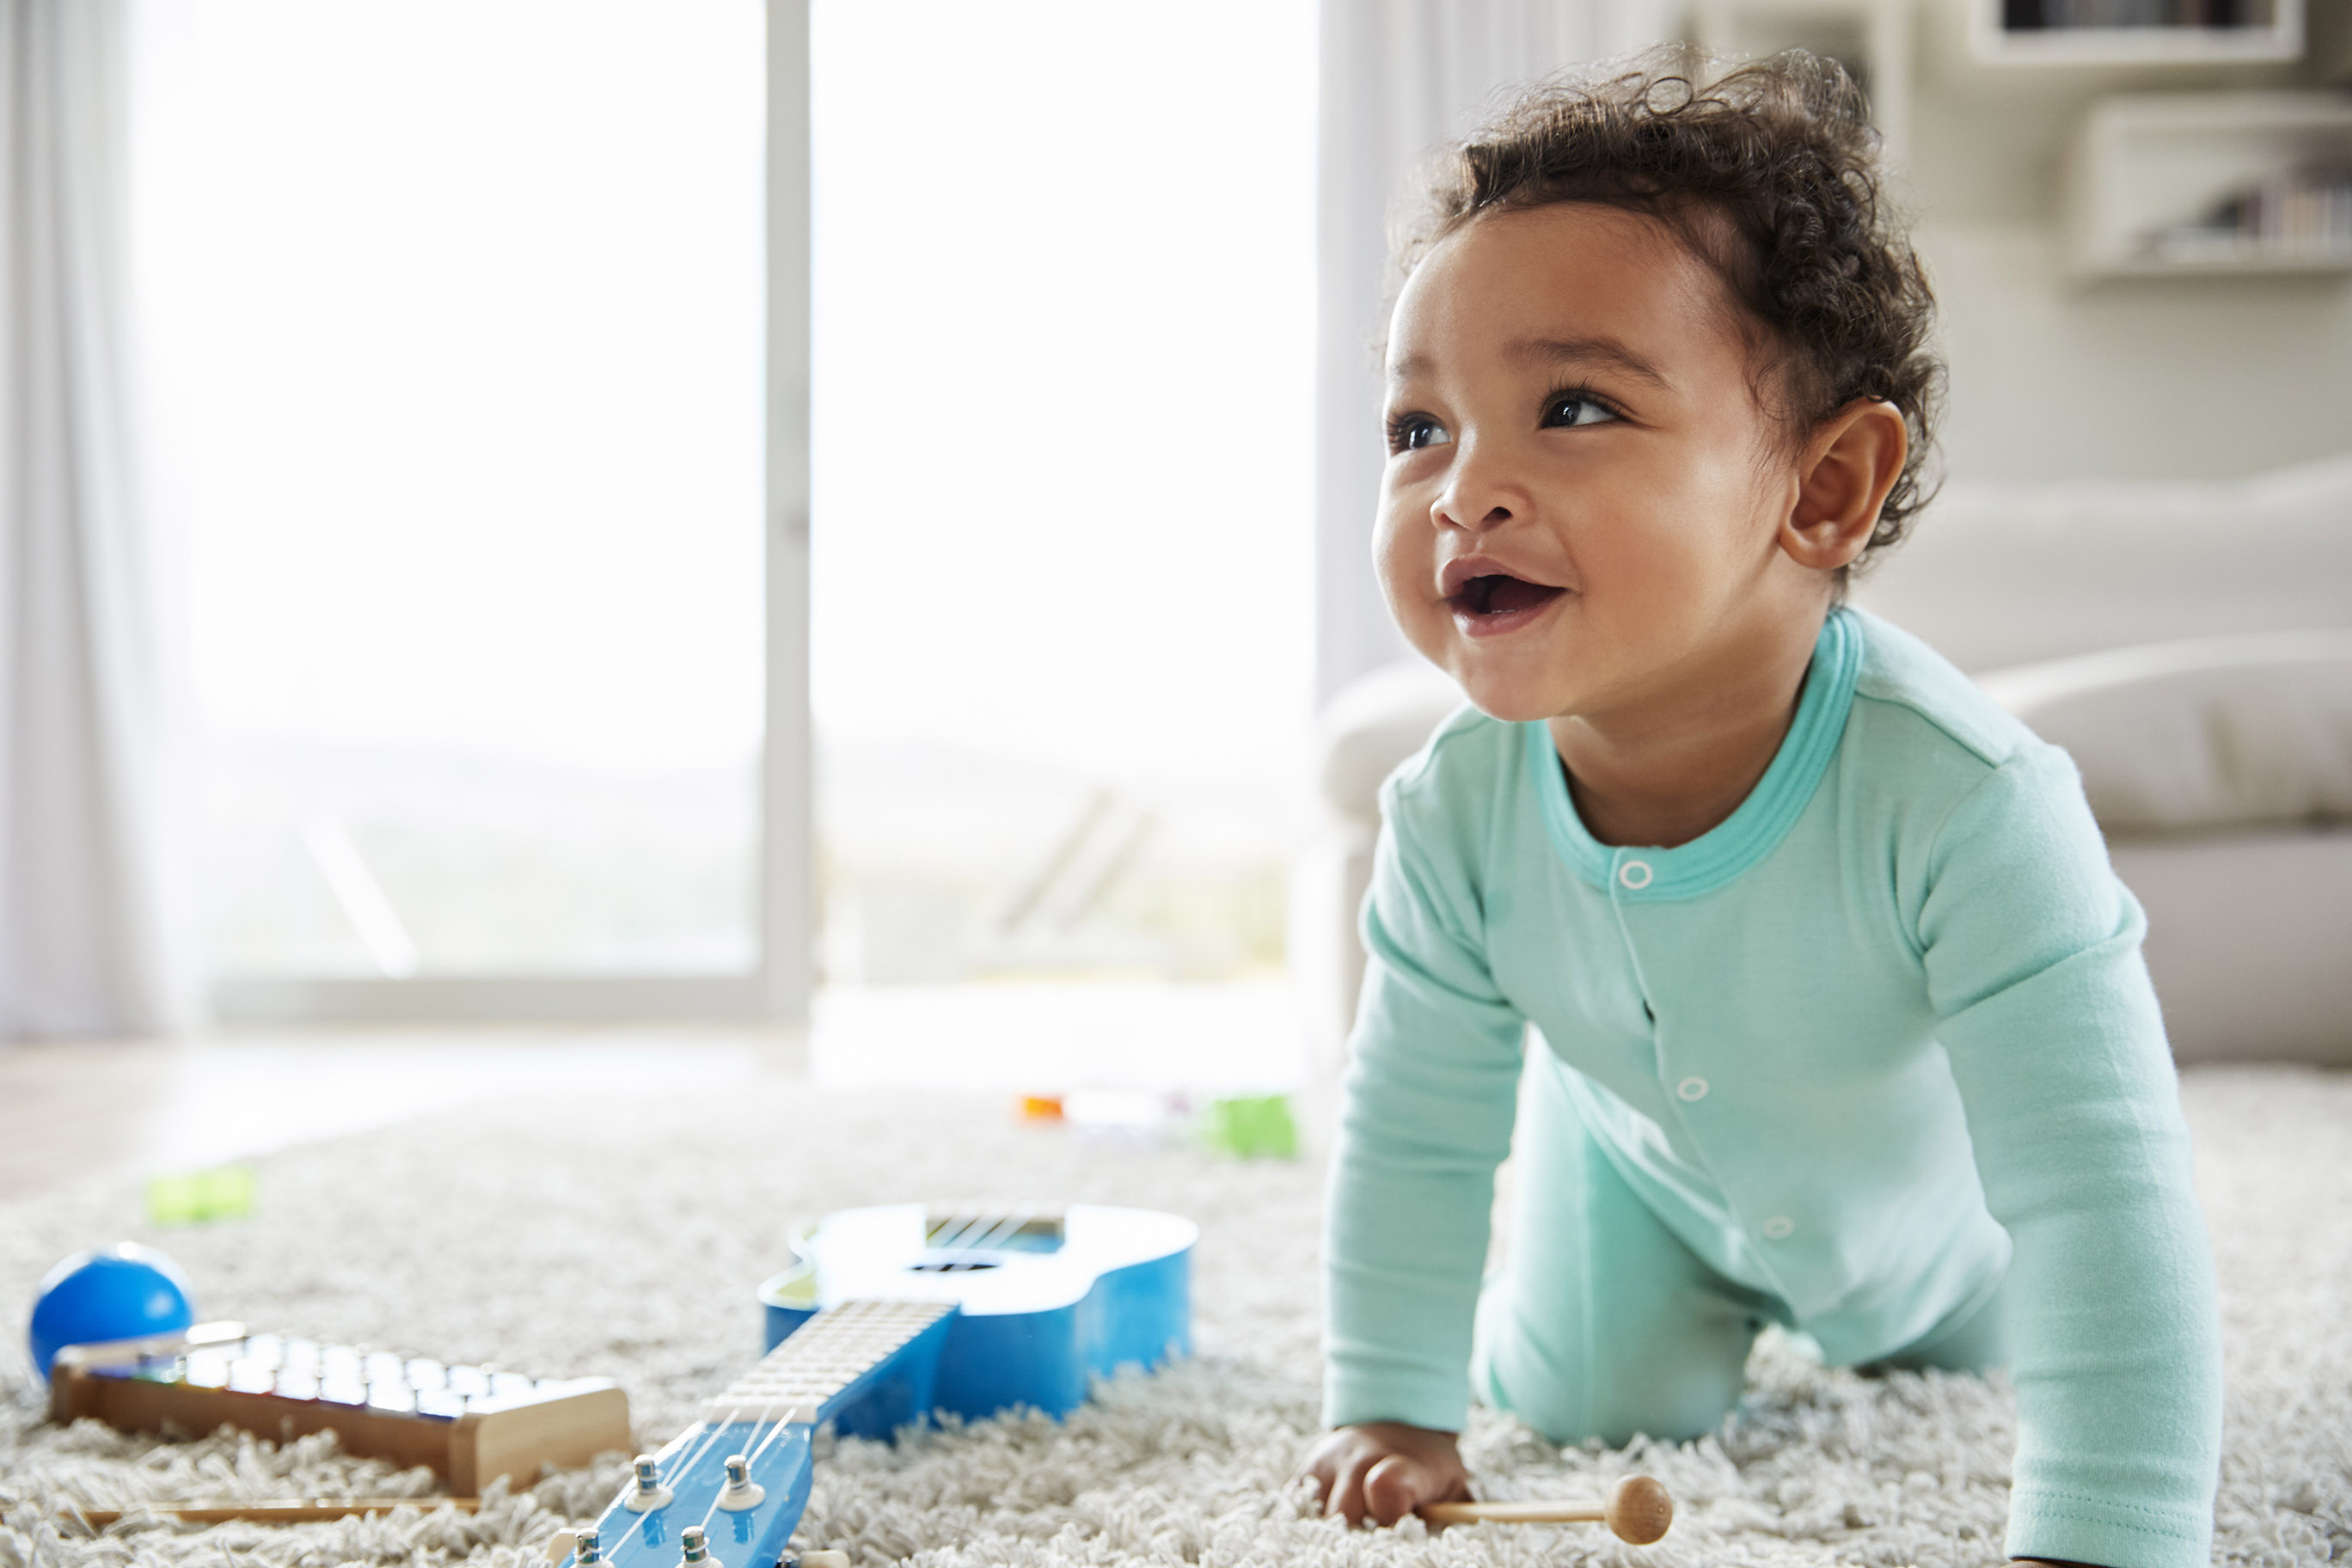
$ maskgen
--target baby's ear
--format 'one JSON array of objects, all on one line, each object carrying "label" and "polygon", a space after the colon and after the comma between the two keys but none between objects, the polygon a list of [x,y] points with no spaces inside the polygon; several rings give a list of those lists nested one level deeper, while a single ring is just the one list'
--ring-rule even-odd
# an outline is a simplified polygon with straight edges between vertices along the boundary
[{"label": "baby's ear", "polygon": [[1859,399],[1832,415],[1808,440],[1800,458],[1796,500],[1780,530],[1781,549],[1802,566],[1831,572],[1852,563],[1867,545],[1885,500],[1902,472],[1907,451],[1909,432],[1902,413],[1893,404],[1874,399]]}]

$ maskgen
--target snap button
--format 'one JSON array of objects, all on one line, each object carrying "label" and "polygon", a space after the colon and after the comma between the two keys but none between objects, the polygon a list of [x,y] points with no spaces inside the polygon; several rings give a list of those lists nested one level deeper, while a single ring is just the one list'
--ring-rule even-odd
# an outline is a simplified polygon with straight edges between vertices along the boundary
[{"label": "snap button", "polygon": [[1709,1091],[1708,1081],[1702,1077],[1691,1076],[1681,1080],[1676,1087],[1676,1093],[1681,1100],[1687,1102],[1695,1102],[1706,1097]]},{"label": "snap button", "polygon": [[1790,1236],[1795,1228],[1793,1221],[1786,1215],[1774,1215],[1766,1220],[1761,1228],[1765,1237],[1776,1240],[1784,1239]]},{"label": "snap button", "polygon": [[1624,888],[1637,890],[1647,887],[1653,879],[1654,870],[1647,862],[1640,859],[1629,859],[1621,864],[1617,878]]}]

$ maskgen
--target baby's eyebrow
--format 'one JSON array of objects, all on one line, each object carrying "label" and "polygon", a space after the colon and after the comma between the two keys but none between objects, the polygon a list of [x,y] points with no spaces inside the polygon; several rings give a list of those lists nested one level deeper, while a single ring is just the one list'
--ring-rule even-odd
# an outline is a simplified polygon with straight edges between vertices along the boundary
[{"label": "baby's eyebrow", "polygon": [[1433,367],[1433,357],[1424,353],[1413,353],[1391,362],[1389,367],[1388,378],[1391,384],[1408,381],[1428,373]]},{"label": "baby's eyebrow", "polygon": [[[1671,391],[1672,384],[1651,362],[1614,337],[1601,335],[1571,339],[1520,339],[1507,345],[1505,352],[1511,359],[1547,364],[1595,363],[1609,366]],[[1433,358],[1426,353],[1411,353],[1392,363],[1388,375],[1391,385],[1410,381],[1433,370]]]},{"label": "baby's eyebrow", "polygon": [[1671,391],[1671,382],[1648,360],[1620,341],[1607,335],[1563,340],[1543,339],[1518,340],[1508,345],[1506,351],[1512,358],[1556,364],[1576,363],[1604,364]]}]

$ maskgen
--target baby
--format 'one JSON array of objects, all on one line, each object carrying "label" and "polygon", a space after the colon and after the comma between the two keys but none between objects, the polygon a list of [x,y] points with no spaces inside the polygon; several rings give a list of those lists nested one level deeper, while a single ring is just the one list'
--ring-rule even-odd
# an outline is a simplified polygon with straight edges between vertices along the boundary
[{"label": "baby", "polygon": [[[2140,953],[2144,917],[2112,872],[2074,769],[1916,639],[1842,605],[1848,572],[1899,538],[1918,507],[1939,366],[1926,347],[1933,299],[1881,195],[1863,110],[1836,68],[1790,54],[1696,88],[1671,65],[1537,92],[1451,153],[1406,263],[1388,342],[1388,452],[1375,552],[1395,620],[1471,700],[1383,787],[1384,829],[1361,928],[1369,952],[1328,1213],[1328,1434],[1306,1465],[1333,1514],[1383,1523],[1469,1490],[1454,1437],[1473,1395],[1563,1442],[1701,1436],[1734,1408],[1754,1337],[1770,1321],[1807,1333],[1833,1365],[2010,1370],[2020,1404],[2008,1553],[2121,1568],[2186,1568],[2207,1561],[2221,1415],[2216,1300],[2168,1046]],[[1496,1165],[1512,1150],[1515,1110],[1522,1131],[1507,1263],[1482,1289]]]}]

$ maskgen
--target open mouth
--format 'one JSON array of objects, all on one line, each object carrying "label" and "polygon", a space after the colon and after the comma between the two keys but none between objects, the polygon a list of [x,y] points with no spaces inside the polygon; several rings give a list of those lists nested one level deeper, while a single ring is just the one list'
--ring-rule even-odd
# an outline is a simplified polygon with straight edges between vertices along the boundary
[{"label": "open mouth", "polygon": [[1508,574],[1499,574],[1471,577],[1451,599],[1456,614],[1482,619],[1494,619],[1538,608],[1564,594],[1563,588],[1536,584]]}]

